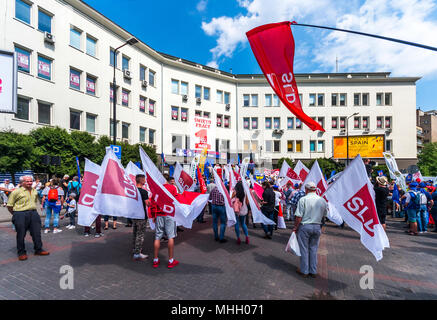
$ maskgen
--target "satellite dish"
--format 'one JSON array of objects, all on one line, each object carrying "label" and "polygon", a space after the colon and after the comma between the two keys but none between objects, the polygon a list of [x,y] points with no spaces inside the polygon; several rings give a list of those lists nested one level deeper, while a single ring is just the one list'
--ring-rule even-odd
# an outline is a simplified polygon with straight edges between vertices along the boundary
[{"label": "satellite dish", "polygon": [[414,174],[418,172],[419,170],[418,166],[416,165],[411,165],[407,168],[407,172],[410,174]]}]

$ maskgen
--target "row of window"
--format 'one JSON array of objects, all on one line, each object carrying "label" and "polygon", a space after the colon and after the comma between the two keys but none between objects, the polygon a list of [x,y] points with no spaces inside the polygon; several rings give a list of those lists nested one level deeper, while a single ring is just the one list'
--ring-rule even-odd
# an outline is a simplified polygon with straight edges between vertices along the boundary
[{"label": "row of window", "polygon": [[[148,74],[148,85],[150,85],[154,87],[156,86],[156,72],[140,63],[139,68],[139,77],[140,81],[146,80],[147,78],[147,72]],[[126,55],[122,54],[122,71],[127,70],[131,71],[131,58]],[[110,65],[113,66],[118,67],[118,59],[119,53],[118,51],[116,55],[115,53],[115,49],[111,48],[110,49]]]},{"label": "row of window", "polygon": [[[155,144],[155,138],[156,130],[140,126],[139,127],[139,141],[140,143],[144,143]],[[121,138],[124,139],[130,139],[131,131],[131,124],[124,122],[122,122],[121,131]],[[113,121],[111,118],[110,123],[110,134],[112,138],[114,134],[113,131]],[[118,131],[119,121],[117,121],[117,133]],[[146,137],[148,138],[146,141]]]},{"label": "row of window", "polygon": [[[31,18],[32,16],[32,2],[28,1],[20,0],[15,0],[15,18],[16,18],[30,25],[32,24]],[[52,22],[53,14],[42,8],[38,6],[38,30],[51,33],[52,31]]]},{"label": "row of window", "polygon": [[[178,150],[183,149],[190,149],[190,136],[188,135],[172,135],[172,154],[174,155],[178,155]],[[215,139],[215,150],[218,152],[222,152],[229,151],[230,149],[230,140],[219,139]]]},{"label": "row of window", "polygon": [[[281,153],[281,140],[265,140],[265,152],[272,153]],[[309,151],[313,153],[325,153],[325,140],[309,140]],[[299,153],[303,153],[303,140],[287,140],[287,152]],[[258,140],[243,140],[243,152],[260,152],[259,144]],[[392,151],[392,140],[386,140],[386,151]]]},{"label": "row of window", "polygon": [[[384,116],[376,116],[376,129],[388,129],[392,128],[392,117],[390,116],[382,117]],[[243,117],[243,128],[247,130],[254,130],[259,129],[259,124],[258,117]],[[353,129],[369,129],[370,127],[369,119],[368,115],[363,117],[354,117],[354,122]],[[281,118],[277,117],[265,117],[265,129],[281,129]],[[346,117],[331,117],[331,129],[346,129]],[[287,117],[287,129],[302,129],[302,123],[299,119],[292,117]],[[325,117],[312,117],[312,119],[316,121],[323,127],[325,127]]]},{"label": "row of window", "polygon": [[[177,121],[188,122],[189,116],[189,109],[187,108],[181,108],[176,106],[172,106],[171,109],[171,119],[175,121]],[[216,123],[216,127],[230,128],[231,122],[231,117],[226,115],[217,114]],[[195,110],[195,116],[197,117],[201,117],[209,119],[211,117],[211,113],[206,111]]]},{"label": "row of window", "polygon": [[[171,92],[174,94],[189,95],[189,83],[183,81],[172,79],[171,82]],[[210,101],[210,94],[211,88],[202,86],[195,84],[195,98],[206,100]],[[230,104],[230,93],[222,90],[216,89],[216,103],[225,104]]]}]

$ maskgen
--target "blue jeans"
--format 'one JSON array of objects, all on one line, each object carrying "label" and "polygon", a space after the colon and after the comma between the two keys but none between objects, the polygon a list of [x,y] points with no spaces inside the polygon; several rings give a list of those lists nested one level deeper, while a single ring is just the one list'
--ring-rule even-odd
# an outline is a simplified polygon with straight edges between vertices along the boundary
[{"label": "blue jeans", "polygon": [[[273,233],[273,231],[274,225],[266,225],[262,224],[263,229],[266,234],[270,234],[271,237]],[[274,221],[274,212],[270,213],[261,212],[266,216],[266,217],[273,221]]]},{"label": "blue jeans", "polygon": [[237,216],[235,227],[235,230],[237,238],[240,238],[240,230],[239,226],[241,225],[243,232],[246,237],[248,237],[248,229],[246,223],[246,215],[242,216]]},{"label": "blue jeans", "polygon": [[418,214],[418,230],[421,231],[427,231],[427,224],[428,226],[429,217],[428,210],[426,205],[421,205]]},{"label": "blue jeans", "polygon": [[55,203],[53,204],[47,201],[45,206],[46,208],[45,228],[48,229],[50,226],[50,222],[52,214],[53,212],[54,217],[53,222],[53,226],[54,228],[58,228],[59,219],[59,215],[61,210],[61,205],[56,205]]},{"label": "blue jeans", "polygon": [[[216,239],[220,240],[224,239],[224,237],[226,226],[227,221],[226,212],[225,206],[212,205],[213,228],[215,240]],[[220,219],[220,237],[218,237],[218,219]]]},{"label": "blue jeans", "polygon": [[300,271],[305,274],[311,273],[312,274],[317,274],[317,253],[321,231],[321,226],[317,224],[308,224],[306,225],[301,225],[298,231],[297,238],[301,255],[300,260]]}]

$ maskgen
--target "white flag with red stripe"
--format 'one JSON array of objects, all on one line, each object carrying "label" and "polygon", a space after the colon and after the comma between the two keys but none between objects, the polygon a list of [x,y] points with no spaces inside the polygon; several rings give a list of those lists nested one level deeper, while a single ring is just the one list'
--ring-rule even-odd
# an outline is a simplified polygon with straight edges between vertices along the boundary
[{"label": "white flag with red stripe", "polygon": [[222,180],[218,174],[217,173],[215,169],[213,170],[215,183],[217,188],[224,198],[225,207],[226,211],[227,219],[227,226],[231,226],[235,225],[236,221],[236,218],[235,213],[232,207],[231,200],[228,192]]},{"label": "white flag with red stripe", "polygon": [[299,177],[301,181],[305,181],[306,177],[309,173],[310,170],[299,160],[294,169],[294,171]]},{"label": "white flag with red stripe", "polygon": [[167,182],[163,175],[162,174],[158,169],[151,159],[149,157],[145,151],[143,150],[141,146],[140,145],[139,150],[139,151],[144,171],[148,171],[154,178],[155,179],[157,179],[159,183],[164,184]]},{"label": "white flag with red stripe", "polygon": [[389,241],[385,232],[379,221],[375,204],[375,196],[373,187],[368,178],[365,166],[359,154],[344,171],[340,178],[333,183],[324,195],[331,205],[335,207],[342,218],[350,227],[360,234],[361,242],[375,257],[378,262],[383,256],[382,252],[385,248],[389,248]]},{"label": "white flag with red stripe", "polygon": [[145,214],[140,194],[136,186],[127,175],[123,167],[111,148],[107,146],[106,151],[106,155],[102,163],[100,176],[97,182],[97,189],[94,202],[95,211],[104,213],[105,215],[126,217],[136,219],[145,219]]},{"label": "white flag with red stripe", "polygon": [[249,188],[248,182],[244,179],[242,182],[245,193],[249,200],[249,204],[251,209],[253,219],[253,223],[262,223],[268,225],[275,225],[275,222],[266,217],[261,211],[260,207],[257,201],[254,197],[254,191],[253,194]]},{"label": "white flag with red stripe", "polygon": [[236,183],[237,185],[237,180],[235,176],[233,169],[232,171],[232,167],[229,163],[228,165],[224,167],[228,169],[227,170],[229,173],[229,182],[230,192],[229,192],[232,196],[232,194],[235,189]]},{"label": "white flag with red stripe", "polygon": [[175,216],[175,221],[176,219],[177,224],[191,229],[193,222],[201,213],[204,209],[206,205],[209,198],[209,194],[203,194],[195,192],[185,191],[177,196],[177,200],[181,205],[185,205],[190,208],[190,212],[187,217],[179,216]]},{"label": "white flag with red stripe", "polygon": [[305,190],[305,185],[306,183],[311,181],[315,183],[317,187],[316,191],[317,195],[322,196],[328,188],[327,182],[326,182],[317,160],[316,160],[313,165],[310,171],[301,187],[301,190]]},{"label": "white flag with red stripe", "polygon": [[194,183],[194,181],[188,173],[184,171],[182,167],[179,163],[180,162],[176,162],[174,173],[174,176],[175,182],[181,193],[182,192],[183,192],[191,189]]},{"label": "white flag with red stripe", "polygon": [[97,189],[97,182],[99,178],[101,170],[101,167],[88,159],[85,159],[84,178],[80,195],[77,206],[78,210],[78,225],[85,226],[89,227],[95,220],[98,214],[94,209],[94,201]]}]

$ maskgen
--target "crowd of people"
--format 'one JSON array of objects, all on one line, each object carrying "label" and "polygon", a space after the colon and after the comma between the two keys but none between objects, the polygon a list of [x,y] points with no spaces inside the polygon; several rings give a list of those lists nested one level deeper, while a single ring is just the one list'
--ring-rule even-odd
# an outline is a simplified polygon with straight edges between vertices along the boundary
[{"label": "crowd of people", "polygon": [[[254,190],[252,183],[248,180],[252,197],[258,203],[262,213],[277,225],[254,224],[248,197],[240,179],[232,190],[221,167],[217,167],[216,171],[224,181],[225,186],[230,194],[232,208],[236,215],[236,222],[234,226],[236,244],[241,245],[241,232],[245,236],[244,243],[250,244],[248,227],[252,222],[252,228],[262,228],[266,240],[272,239],[274,231],[277,229],[279,212],[284,212],[284,219],[290,222],[287,227],[296,233],[301,253],[300,266],[296,272],[305,277],[317,277],[317,251],[321,230],[327,219],[327,203],[317,192],[317,187],[313,181],[296,184],[288,182],[281,190],[278,186],[280,177],[268,177],[261,183],[263,190],[262,196]],[[17,247],[19,260],[27,260],[27,255],[24,246],[25,232],[30,231],[34,244],[35,255],[49,255],[42,247],[41,234],[41,220],[36,210],[36,206],[39,198],[41,209],[45,211],[44,234],[51,232],[55,234],[61,232],[60,222],[64,217],[69,218],[69,223],[65,228],[71,230],[76,228],[77,204],[83,184],[77,176],[71,178],[66,174],[61,180],[54,178],[44,184],[30,176],[21,177],[19,186],[14,187],[7,179],[0,187],[3,203],[7,205],[9,210],[13,216],[12,221],[17,233]],[[380,223],[386,229],[386,217],[390,210],[394,217],[404,218],[408,228],[407,233],[413,235],[427,232],[431,222],[437,220],[437,192],[432,182],[412,181],[406,193],[384,176],[379,176],[374,180],[375,202]],[[149,223],[148,216],[153,220],[155,231],[153,246],[153,267],[157,268],[160,263],[158,253],[162,242],[166,242],[168,247],[168,268],[173,268],[180,263],[174,259],[174,242],[178,232],[184,229],[177,226],[175,220],[162,210],[154,200],[153,196],[143,188],[145,184],[145,176],[141,174],[136,176],[136,186],[140,192],[146,219],[128,219],[125,227],[132,227],[133,233],[132,256],[135,261],[147,260],[148,255],[143,252],[144,238]],[[208,178],[207,192],[209,196],[208,204],[196,219],[197,223],[205,223],[204,214],[211,214],[214,240],[220,243],[226,243],[227,219],[225,199],[211,175]],[[91,229],[95,228],[95,238],[103,236],[101,220],[102,216],[98,215],[92,227],[84,227],[84,234],[87,238],[91,233]],[[163,186],[177,199],[178,193],[174,178],[164,173],[167,183]],[[109,216],[103,216],[104,230],[109,229]],[[117,229],[117,217],[112,217],[112,228]],[[435,232],[437,227],[434,222]]]}]

